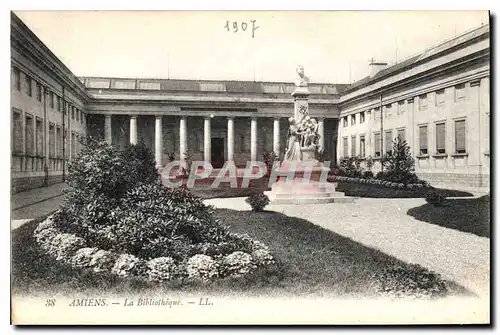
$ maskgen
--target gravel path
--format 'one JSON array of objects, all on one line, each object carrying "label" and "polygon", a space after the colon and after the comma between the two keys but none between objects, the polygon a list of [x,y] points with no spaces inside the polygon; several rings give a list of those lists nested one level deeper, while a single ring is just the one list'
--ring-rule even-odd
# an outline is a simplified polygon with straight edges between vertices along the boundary
[{"label": "gravel path", "polygon": [[[408,263],[417,263],[438,273],[444,277],[463,286],[482,297],[489,297],[490,251],[490,239],[420,221],[406,214],[408,209],[425,204],[425,199],[374,199],[362,198],[357,200],[352,204],[343,204],[339,203],[297,206],[291,205],[269,205],[266,209],[283,213],[287,215],[302,218],[369,247],[374,248]],[[219,208],[226,208],[236,210],[247,210],[251,208],[244,202],[244,198],[234,198],[230,199],[212,199],[204,201]]]}]

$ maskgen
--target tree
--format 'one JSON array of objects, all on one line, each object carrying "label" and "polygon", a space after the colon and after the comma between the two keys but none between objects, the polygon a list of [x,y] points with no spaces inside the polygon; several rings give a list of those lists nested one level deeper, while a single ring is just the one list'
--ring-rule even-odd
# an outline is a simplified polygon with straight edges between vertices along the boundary
[{"label": "tree", "polygon": [[398,136],[393,142],[393,151],[387,155],[384,160],[384,179],[398,183],[404,183],[404,184],[417,182],[418,178],[414,172],[414,168],[415,162],[410,152],[410,148],[407,143]]}]

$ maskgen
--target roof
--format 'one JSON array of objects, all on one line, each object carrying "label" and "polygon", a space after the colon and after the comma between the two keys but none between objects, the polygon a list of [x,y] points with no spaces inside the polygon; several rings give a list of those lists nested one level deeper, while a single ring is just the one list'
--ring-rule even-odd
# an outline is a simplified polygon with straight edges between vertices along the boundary
[{"label": "roof", "polygon": [[445,51],[459,46],[485,34],[489,34],[489,25],[486,25],[476,28],[452,39],[442,42],[437,45],[427,49],[420,53],[379,71],[373,76],[368,76],[355,82],[343,91],[349,92],[377,81],[390,75],[395,74],[416,64],[427,60]]},{"label": "roof", "polygon": [[[113,89],[136,90],[150,90],[173,91],[198,92],[214,92],[237,93],[250,93],[289,94],[293,92],[295,88],[294,83],[278,82],[231,81],[217,80],[193,80],[171,79],[122,78],[100,77],[79,77],[88,89]],[[308,87],[311,94],[340,95],[348,85],[343,84],[310,83]]]}]

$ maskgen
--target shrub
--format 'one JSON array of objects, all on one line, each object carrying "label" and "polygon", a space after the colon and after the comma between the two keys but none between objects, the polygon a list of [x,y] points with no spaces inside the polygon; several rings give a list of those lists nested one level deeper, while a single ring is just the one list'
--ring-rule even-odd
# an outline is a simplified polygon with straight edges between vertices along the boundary
[{"label": "shrub", "polygon": [[42,248],[46,250],[48,254],[53,256],[58,260],[62,260],[69,261],[73,257],[77,250],[85,246],[84,240],[72,234],[60,233],[55,235],[50,244],[41,244]]},{"label": "shrub", "polygon": [[259,211],[257,212],[263,211],[263,210],[270,202],[269,197],[262,192],[251,195],[250,197],[249,197],[245,199],[245,202],[251,206],[253,211]]},{"label": "shrub", "polygon": [[340,174],[349,177],[358,177],[362,176],[362,171],[361,164],[362,160],[358,157],[344,157],[340,159]]},{"label": "shrub", "polygon": [[198,254],[188,259],[186,268],[187,272],[189,278],[205,279],[209,279],[218,276],[218,270],[217,265],[212,257],[205,255]]},{"label": "shrub", "polygon": [[364,171],[363,174],[363,178],[367,179],[371,179],[374,178],[374,175],[372,171]]},{"label": "shrub", "polygon": [[249,273],[256,268],[252,261],[252,256],[249,254],[241,251],[237,251],[224,257],[222,263],[220,271],[223,275],[243,275]]},{"label": "shrub", "polygon": [[264,152],[263,157],[267,170],[266,172],[266,176],[270,176],[273,166],[274,162],[279,160],[279,158],[277,154],[273,151],[269,152],[265,151],[267,152]]},{"label": "shrub", "polygon": [[167,152],[168,161],[171,162],[175,161],[175,152]]},{"label": "shrub", "polygon": [[377,276],[376,281],[377,292],[386,295],[397,298],[436,298],[445,296],[448,291],[446,284],[441,278],[440,275],[426,269],[417,264],[410,264],[409,267],[395,266],[383,269],[382,273]]},{"label": "shrub", "polygon": [[117,258],[113,267],[110,272],[121,277],[140,276],[144,269],[147,265],[144,261],[133,255],[129,254],[121,254]]},{"label": "shrub", "polygon": [[258,241],[253,241],[253,250],[251,254],[252,257],[254,261],[257,265],[261,265],[266,266],[270,265],[274,263],[274,259],[270,253],[269,248],[264,244]]},{"label": "shrub", "polygon": [[149,270],[148,273],[150,281],[156,281],[160,282],[173,279],[178,276],[177,272],[177,268],[175,264],[173,259],[169,257],[160,257],[151,260],[147,262],[147,266]]},{"label": "shrub", "polygon": [[91,248],[87,247],[86,248],[82,248],[76,251],[74,256],[71,258],[70,263],[73,267],[81,268],[90,267],[90,264],[92,260],[93,256],[99,249],[94,247],[95,248]]},{"label": "shrub", "polygon": [[411,156],[410,149],[406,141],[402,140],[399,136],[393,142],[393,148],[390,154],[386,155],[383,160],[384,168],[384,172],[380,174],[380,179],[387,180],[392,182],[408,184],[409,183],[416,183],[420,181],[414,172],[414,164],[415,166],[414,158]]},{"label": "shrub", "polygon": [[92,254],[92,258],[89,265],[93,268],[95,272],[99,272],[106,271],[110,272],[114,265],[117,258],[117,255],[116,255],[111,252],[104,250],[97,250],[96,252]]},{"label": "shrub", "polygon": [[431,204],[435,206],[438,206],[442,204],[444,200],[444,198],[442,195],[435,191],[430,191],[426,194],[425,198],[426,202]]}]

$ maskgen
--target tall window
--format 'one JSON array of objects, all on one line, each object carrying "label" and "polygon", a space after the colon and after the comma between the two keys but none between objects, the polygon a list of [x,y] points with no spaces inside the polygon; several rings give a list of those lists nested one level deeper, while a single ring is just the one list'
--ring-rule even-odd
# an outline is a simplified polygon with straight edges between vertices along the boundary
[{"label": "tall window", "polygon": [[385,151],[386,155],[388,155],[392,153],[393,145],[392,140],[393,142],[392,134],[392,130],[389,130],[385,132],[385,141],[384,145],[385,147]]},{"label": "tall window", "polygon": [[55,126],[52,122],[49,126],[49,157],[54,159],[56,152],[55,148],[56,142]]},{"label": "tall window", "polygon": [[399,129],[398,128],[397,134],[398,138],[402,141],[406,141],[405,133],[405,129],[403,128]]},{"label": "tall window", "polygon": [[404,101],[399,101],[398,104],[398,112],[399,114],[403,114],[405,110],[405,101],[403,100]]},{"label": "tall window", "polygon": [[366,150],[365,143],[365,137],[364,135],[360,135],[360,145],[359,156],[361,157],[365,157],[365,148]]},{"label": "tall window", "polygon": [[457,101],[461,99],[465,98],[465,84],[460,84],[455,86],[455,100]]},{"label": "tall window", "polygon": [[347,117],[344,117],[343,120],[343,127],[347,127]]},{"label": "tall window", "polygon": [[380,157],[381,155],[381,137],[380,133],[375,133],[374,136],[374,145],[375,151],[374,153],[375,157]]},{"label": "tall window", "polygon": [[374,119],[379,119],[381,118],[380,107],[376,107],[374,110]]},{"label": "tall window", "polygon": [[466,127],[465,120],[458,120],[456,121],[455,122],[455,152],[458,153],[466,153]]},{"label": "tall window", "polygon": [[42,86],[41,84],[37,82],[36,85],[36,97],[39,102],[43,101],[42,100]]},{"label": "tall window", "polygon": [[55,100],[54,102],[55,98],[54,92],[50,92],[50,107],[53,108],[54,108]]},{"label": "tall window", "polygon": [[440,154],[444,154],[446,151],[445,145],[446,143],[446,137],[445,122],[436,124],[436,153]]},{"label": "tall window", "polygon": [[73,158],[75,157],[76,153],[76,144],[77,144],[76,140],[76,136],[74,132],[72,132],[71,137],[71,154]]},{"label": "tall window", "polygon": [[424,94],[419,96],[419,105],[421,109],[423,109],[427,108],[427,94]]},{"label": "tall window", "polygon": [[428,153],[428,143],[427,134],[428,132],[427,125],[425,125],[419,127],[419,138],[420,154],[423,155],[427,155]]},{"label": "tall window", "polygon": [[365,112],[360,112],[360,123],[364,123],[365,121]]},{"label": "tall window", "polygon": [[34,156],[35,152],[34,143],[34,131],[33,116],[27,114],[25,118],[26,125],[25,128],[26,153],[28,155]]},{"label": "tall window", "polygon": [[74,109],[76,110],[76,121],[79,122],[79,110],[78,109]]},{"label": "tall window", "polygon": [[71,119],[74,120],[75,118],[75,108],[73,105],[71,108]]},{"label": "tall window", "polygon": [[42,119],[38,118],[36,118],[36,154],[39,158],[44,156],[43,140],[43,128]]},{"label": "tall window", "polygon": [[63,148],[63,140],[62,136],[61,127],[58,126],[56,130],[57,144],[57,156],[58,158],[62,158]]},{"label": "tall window", "polygon": [[354,135],[355,136],[351,136],[351,157],[355,157],[356,155],[356,136]]},{"label": "tall window", "polygon": [[385,116],[389,116],[393,113],[391,111],[392,109],[392,104],[386,104],[384,110],[385,108]]},{"label": "tall window", "polygon": [[27,75],[25,75],[25,93],[29,96],[31,97],[32,95],[32,83],[31,78]]},{"label": "tall window", "polygon": [[348,139],[349,138],[345,137],[343,139],[343,157],[347,157],[349,156],[348,153]]},{"label": "tall window", "polygon": [[352,114],[351,117],[351,125],[355,125],[356,123],[356,114]]},{"label": "tall window", "polygon": [[441,105],[445,103],[445,90],[443,89],[436,91],[436,105]]},{"label": "tall window", "polygon": [[14,110],[13,115],[13,134],[12,138],[13,144],[13,153],[17,153],[18,154],[22,153],[23,149],[22,116],[21,112],[19,111]]},{"label": "tall window", "polygon": [[21,89],[21,73],[19,69],[17,68],[13,68],[14,80],[14,86],[19,92]]}]

